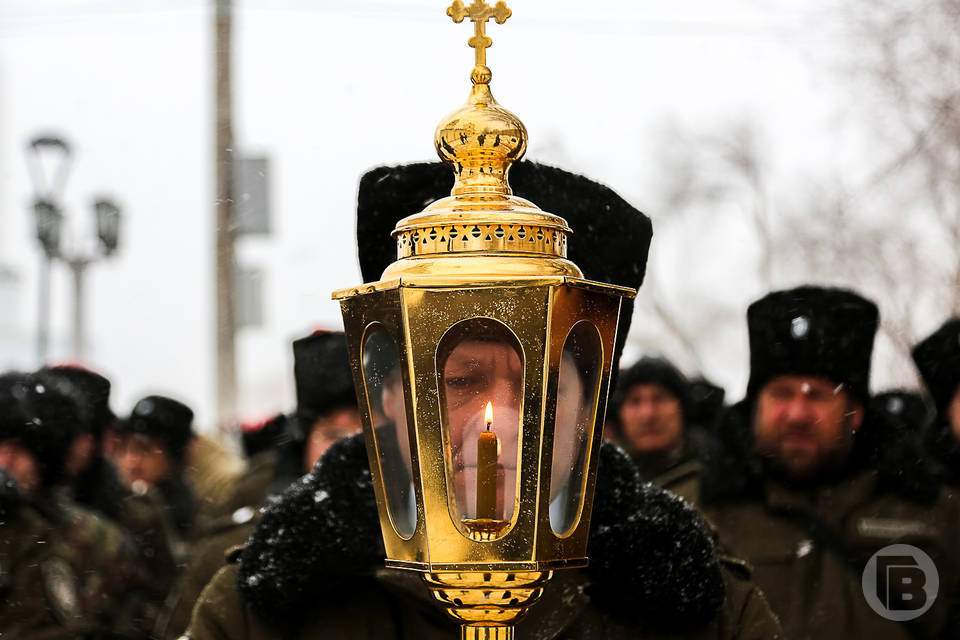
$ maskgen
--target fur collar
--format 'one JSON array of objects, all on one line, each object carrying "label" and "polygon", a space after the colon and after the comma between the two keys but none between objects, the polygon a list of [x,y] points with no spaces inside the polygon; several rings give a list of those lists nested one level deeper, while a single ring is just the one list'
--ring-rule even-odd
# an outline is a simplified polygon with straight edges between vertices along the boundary
[{"label": "fur collar", "polygon": [[[834,481],[841,483],[847,478],[868,471],[876,472],[878,479],[878,491],[894,493],[905,499],[922,504],[929,504],[936,500],[939,492],[939,483],[926,455],[914,437],[882,413],[867,410],[863,423],[856,436],[848,465]],[[705,506],[745,499],[761,499],[767,474],[763,460],[753,451],[752,405],[745,400],[730,407],[721,418],[716,437],[710,444],[704,459],[701,474],[700,497]]]},{"label": "fur collar", "polygon": [[[318,601],[336,601],[338,594],[351,593],[346,584],[366,585],[384,558],[377,509],[362,435],[341,440],[326,453],[313,471],[289,487],[280,497],[271,500],[239,560],[238,589],[251,608],[266,622],[280,629],[297,628]],[[600,449],[600,467],[591,527],[587,592],[596,606],[612,616],[652,628],[694,628],[714,618],[725,597],[723,579],[711,536],[694,511],[673,495],[640,481],[637,471],[624,451],[606,442]]]}]

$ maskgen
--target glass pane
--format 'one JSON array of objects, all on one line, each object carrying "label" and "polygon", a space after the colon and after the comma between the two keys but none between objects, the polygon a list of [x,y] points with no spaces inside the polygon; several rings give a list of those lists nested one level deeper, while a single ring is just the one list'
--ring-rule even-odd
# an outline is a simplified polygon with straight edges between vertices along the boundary
[{"label": "glass pane", "polygon": [[374,430],[374,434],[389,512],[395,529],[402,538],[410,538],[414,532],[417,516],[411,469],[411,457],[398,349],[392,337],[382,328],[375,325],[368,333],[363,348],[363,370]]},{"label": "glass pane", "polygon": [[555,533],[562,536],[574,529],[578,521],[585,483],[585,474],[593,424],[601,361],[601,348],[597,330],[587,322],[580,322],[573,327],[566,340],[560,362],[551,476],[550,524]]},{"label": "glass pane", "polygon": [[441,406],[448,474],[448,487],[453,484],[455,504],[451,504],[452,515],[457,518],[472,532],[495,537],[504,533],[515,512],[518,480],[520,423],[523,391],[523,360],[521,348],[515,336],[501,323],[488,319],[478,318],[459,323],[445,334],[438,348],[438,366]]}]

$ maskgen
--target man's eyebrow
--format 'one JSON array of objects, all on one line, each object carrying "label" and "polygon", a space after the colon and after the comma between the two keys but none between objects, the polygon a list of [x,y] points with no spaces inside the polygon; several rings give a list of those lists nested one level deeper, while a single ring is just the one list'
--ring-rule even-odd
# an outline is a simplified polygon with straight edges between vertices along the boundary
[{"label": "man's eyebrow", "polygon": [[452,364],[460,366],[472,368],[479,368],[484,362],[475,356],[451,356],[447,363],[447,368]]}]

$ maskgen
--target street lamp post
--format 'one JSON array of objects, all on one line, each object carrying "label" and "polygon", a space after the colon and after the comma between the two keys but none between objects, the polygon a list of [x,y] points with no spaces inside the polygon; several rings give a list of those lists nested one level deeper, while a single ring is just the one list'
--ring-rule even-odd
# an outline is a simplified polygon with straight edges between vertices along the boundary
[{"label": "street lamp post", "polygon": [[93,208],[96,224],[98,243],[96,252],[92,254],[76,253],[69,255],[61,252],[60,256],[71,270],[74,284],[73,345],[73,357],[80,361],[84,358],[85,316],[84,303],[85,299],[84,278],[88,266],[99,259],[111,256],[117,249],[119,241],[120,217],[120,208],[111,200],[104,198],[97,198],[94,203]]},{"label": "street lamp post", "polygon": [[[63,247],[63,212],[58,200],[62,194],[71,155],[70,147],[63,139],[53,136],[41,136],[32,140],[28,146],[28,163],[35,192],[33,208],[37,237],[44,252],[41,265],[37,339],[37,357],[40,364],[45,361],[49,342],[50,272],[53,259],[61,259],[71,270],[74,286],[73,339],[73,357],[82,361],[84,354],[84,275],[88,266],[102,257],[109,257],[118,249],[121,213],[120,209],[112,200],[101,197],[94,200],[93,209],[98,245],[92,254],[75,248],[68,252]],[[45,170],[43,165],[53,161],[56,166],[51,170]]]},{"label": "street lamp post", "polygon": [[[58,201],[62,193],[68,173],[71,157],[71,149],[63,139],[55,136],[39,136],[30,141],[27,148],[27,163],[34,189],[33,209],[36,225],[36,234],[43,250],[38,283],[37,358],[41,365],[46,358],[49,339],[50,277],[52,260],[59,254],[63,215]],[[53,163],[53,167],[45,169],[44,165]]]}]

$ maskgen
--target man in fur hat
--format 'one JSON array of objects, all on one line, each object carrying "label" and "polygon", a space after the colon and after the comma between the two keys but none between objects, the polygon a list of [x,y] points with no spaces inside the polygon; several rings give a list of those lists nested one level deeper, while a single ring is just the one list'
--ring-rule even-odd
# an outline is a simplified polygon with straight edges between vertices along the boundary
[{"label": "man in fur hat", "polygon": [[689,419],[693,407],[688,379],[671,363],[664,358],[644,357],[621,374],[612,404],[616,411],[615,432],[617,439],[637,465],[643,479],[667,489],[694,476],[699,472],[702,440],[691,437]]},{"label": "man in fur hat", "polygon": [[155,489],[162,498],[168,520],[177,538],[175,556],[178,563],[185,562],[187,555],[187,543],[192,537],[198,511],[198,501],[192,486],[185,476],[185,461],[188,447],[193,437],[193,411],[183,403],[165,396],[153,395],[143,398],[136,403],[129,417],[119,422],[116,427],[117,447],[115,460],[121,478],[135,493],[142,494]]},{"label": "man in fur hat", "polygon": [[72,500],[117,524],[129,534],[140,551],[142,562],[147,568],[157,588],[158,602],[164,598],[171,587],[177,572],[172,543],[162,500],[155,492],[134,493],[120,479],[114,466],[103,453],[101,445],[104,431],[115,423],[116,417],[109,405],[110,383],[107,378],[86,368],[70,365],[62,365],[42,369],[35,374],[44,384],[69,396],[76,407],[73,420],[75,433],[66,462],[63,483]]},{"label": "man in fur hat", "polygon": [[[310,474],[287,489],[279,499],[268,506],[250,540],[212,580],[197,603],[187,636],[199,640],[281,637],[394,638],[448,638],[457,632],[416,574],[385,568],[380,526],[363,440],[358,434],[331,447]],[[780,630],[759,592],[749,583],[745,566],[718,558],[710,533],[692,510],[671,495],[642,482],[627,455],[609,443],[601,448],[590,548],[591,564],[587,571],[559,571],[547,586],[542,599],[519,625],[518,637],[542,640],[558,638],[777,638]],[[636,287],[642,280],[650,234],[650,221],[605,187],[562,170],[521,162],[511,170],[517,193],[564,217],[576,232],[569,251],[588,278]],[[365,281],[375,280],[395,256],[387,250],[389,233],[397,219],[443,195],[450,187],[450,171],[439,164],[374,169],[361,180],[358,213],[361,268]],[[626,303],[618,339],[621,349],[632,308]],[[395,414],[384,396],[384,414]]]},{"label": "man in fur hat", "polygon": [[954,487],[960,485],[960,317],[950,319],[936,331],[916,346],[911,354],[936,405],[936,417],[926,434],[931,451],[940,464],[946,482]]},{"label": "man in fur hat", "polygon": [[[745,399],[728,410],[720,425],[719,446],[705,458],[700,480],[677,490],[691,501],[696,501],[719,530],[721,541],[755,566],[757,582],[765,591],[789,638],[800,640],[854,638],[889,639],[959,637],[957,629],[948,629],[948,611],[957,598],[957,546],[960,505],[954,496],[941,493],[919,455],[879,413],[868,411],[870,359],[879,314],[875,305],[852,291],[807,286],[770,294],[750,305],[747,315],[750,343],[750,376]],[[869,605],[864,569],[873,554],[894,543],[913,544],[932,558],[939,573],[939,596],[919,598],[910,586],[890,581],[890,589],[907,607],[932,606],[911,622],[898,622]]]},{"label": "man in fur hat", "polygon": [[158,635],[171,640],[180,636],[187,627],[193,607],[203,588],[224,564],[227,550],[247,540],[259,518],[260,511],[270,495],[277,496],[288,486],[310,471],[326,450],[338,440],[358,433],[362,427],[358,411],[344,333],[319,330],[293,342],[294,366],[297,406],[293,415],[275,418],[261,428],[274,435],[273,441],[251,460],[250,469],[238,482],[234,495],[226,503],[224,513],[212,520],[195,546],[194,555],[168,601],[167,610],[159,622]]},{"label": "man in fur hat", "polygon": [[[0,565],[0,629],[4,636],[37,638],[56,637],[142,637],[150,630],[156,609],[150,604],[157,598],[135,546],[120,528],[71,501],[58,485],[64,476],[74,435],[77,408],[71,398],[35,374],[8,373],[0,376]],[[42,634],[52,619],[61,633]]]}]

